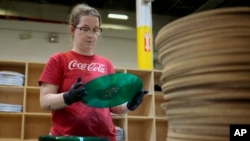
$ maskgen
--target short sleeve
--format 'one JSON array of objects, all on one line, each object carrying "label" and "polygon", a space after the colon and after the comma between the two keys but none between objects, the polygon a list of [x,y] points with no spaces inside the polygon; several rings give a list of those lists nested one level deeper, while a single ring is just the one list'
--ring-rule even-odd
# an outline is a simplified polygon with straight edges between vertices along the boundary
[{"label": "short sleeve", "polygon": [[41,74],[38,82],[40,86],[43,82],[56,85],[61,85],[59,84],[63,81],[60,79],[64,78],[61,76],[63,73],[63,68],[62,70],[63,64],[62,60],[63,61],[60,56],[60,54],[54,54],[56,55],[52,55],[49,59],[44,68]]}]

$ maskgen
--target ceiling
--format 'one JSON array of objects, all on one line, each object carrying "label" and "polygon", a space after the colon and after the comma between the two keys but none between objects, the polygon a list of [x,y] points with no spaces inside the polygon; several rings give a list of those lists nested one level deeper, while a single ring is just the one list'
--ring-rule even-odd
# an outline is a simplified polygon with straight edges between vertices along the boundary
[{"label": "ceiling", "polygon": [[[250,0],[154,0],[152,3],[152,12],[153,14],[162,15],[174,16],[181,17],[192,13],[195,12],[218,8],[223,7],[244,6],[250,6]],[[18,0],[16,1],[31,2],[45,4],[55,4],[59,5],[72,6],[78,3],[87,3],[87,4],[96,8],[107,10],[117,10],[124,11],[135,12],[136,8],[136,0]]]}]

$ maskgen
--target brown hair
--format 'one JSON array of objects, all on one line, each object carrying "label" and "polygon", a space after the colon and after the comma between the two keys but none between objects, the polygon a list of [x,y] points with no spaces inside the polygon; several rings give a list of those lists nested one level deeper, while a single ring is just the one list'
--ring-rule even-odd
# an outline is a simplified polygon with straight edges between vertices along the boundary
[{"label": "brown hair", "polygon": [[81,16],[91,15],[94,16],[98,17],[99,21],[99,26],[101,26],[101,23],[102,21],[100,13],[94,8],[86,4],[78,4],[72,8],[69,18],[69,23],[70,25],[77,26],[79,24],[79,20]]}]

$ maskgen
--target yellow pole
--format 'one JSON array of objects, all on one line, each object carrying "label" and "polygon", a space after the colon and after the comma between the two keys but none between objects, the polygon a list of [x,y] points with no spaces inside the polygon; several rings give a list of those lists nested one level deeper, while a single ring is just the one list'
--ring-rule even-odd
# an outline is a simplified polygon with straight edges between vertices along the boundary
[{"label": "yellow pole", "polygon": [[149,0],[137,0],[136,3],[136,11],[137,29],[137,64],[139,69],[153,69],[153,51],[152,47],[153,43],[152,34],[152,22],[151,5],[151,1]]}]

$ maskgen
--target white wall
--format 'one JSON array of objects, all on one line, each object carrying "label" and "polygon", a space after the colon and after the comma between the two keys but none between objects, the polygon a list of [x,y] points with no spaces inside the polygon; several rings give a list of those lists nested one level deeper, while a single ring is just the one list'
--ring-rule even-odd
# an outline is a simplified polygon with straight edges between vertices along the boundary
[{"label": "white wall", "polygon": [[[49,56],[54,53],[60,51],[65,51],[71,49],[70,43],[70,39],[67,30],[67,24],[59,24],[43,23],[23,21],[9,20],[0,20],[0,36],[1,40],[0,45],[0,60],[18,60],[27,61],[42,62],[46,62]],[[106,57],[110,58],[113,63],[116,67],[127,67],[136,68],[136,46],[135,31],[107,29],[105,29],[102,36],[99,40],[95,49],[96,53]],[[48,35],[50,32],[54,32],[58,33],[59,37],[59,41],[56,43],[52,43],[48,42]],[[26,33],[33,35],[30,39],[25,39],[23,40],[19,39],[19,35]]]}]

